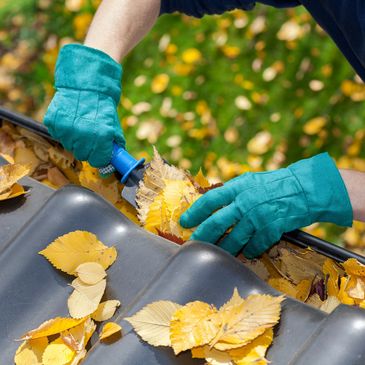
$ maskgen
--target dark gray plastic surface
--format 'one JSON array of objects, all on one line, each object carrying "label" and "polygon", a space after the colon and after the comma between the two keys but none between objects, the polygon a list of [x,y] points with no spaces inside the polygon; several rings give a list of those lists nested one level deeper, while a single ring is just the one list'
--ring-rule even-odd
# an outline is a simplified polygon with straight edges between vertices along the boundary
[{"label": "dark gray plastic surface", "polygon": [[[36,180],[25,177],[19,182],[30,190],[26,197],[18,197],[12,200],[2,201],[0,203],[0,252],[8,240],[32,217],[52,194],[53,194],[54,190],[39,183]],[[7,163],[0,156],[0,165]]]},{"label": "dark gray plastic surface", "polygon": [[[12,340],[51,317],[67,315],[66,301],[71,291],[68,285],[72,278],[62,274],[36,253],[58,236],[73,230],[80,229],[94,232],[105,244],[117,246],[119,258],[108,271],[108,287],[106,298],[117,298],[123,303],[113,320],[122,324],[125,334],[123,338],[112,344],[102,344],[94,337],[91,349],[84,363],[91,365],[107,364],[112,365],[122,364],[131,365],[203,364],[203,361],[191,359],[190,353],[175,357],[169,348],[154,348],[142,342],[123,318],[134,313],[152,301],[166,299],[183,304],[193,300],[202,300],[219,306],[231,296],[234,287],[238,287],[240,294],[245,296],[255,292],[279,295],[276,291],[268,286],[238,261],[217,247],[195,242],[180,247],[141,229],[129,221],[112,206],[94,193],[80,187],[68,186],[54,193],[49,189],[45,194],[51,194],[51,198],[42,206],[38,204],[36,214],[22,210],[24,206],[0,216],[0,229],[3,223],[3,217],[12,223],[22,216],[23,228],[13,223],[11,237],[0,252],[0,364],[12,364],[15,350],[19,344]],[[268,357],[272,364],[319,364],[323,365],[364,364],[365,348],[365,311],[341,305],[329,316],[322,312],[292,299],[285,299],[280,323],[277,327],[274,342],[268,352]],[[43,187],[35,184],[29,199],[42,192]]]}]

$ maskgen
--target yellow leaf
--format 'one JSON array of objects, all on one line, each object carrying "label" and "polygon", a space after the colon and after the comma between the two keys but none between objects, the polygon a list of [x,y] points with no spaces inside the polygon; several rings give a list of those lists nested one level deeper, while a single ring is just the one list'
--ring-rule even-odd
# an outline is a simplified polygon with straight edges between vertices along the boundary
[{"label": "yellow leaf", "polygon": [[16,164],[28,165],[29,169],[29,174],[32,175],[35,170],[40,163],[40,161],[34,153],[30,148],[20,147],[16,147],[15,149],[14,160]]},{"label": "yellow leaf", "polygon": [[279,320],[280,316],[280,303],[284,300],[284,296],[276,297],[268,295],[262,295],[256,294],[248,296],[246,299],[238,298],[236,293],[236,298],[233,305],[225,306],[220,309],[222,324],[220,331],[209,344],[218,350],[223,351],[243,346],[262,334],[269,328],[274,326]]},{"label": "yellow leaf", "polygon": [[271,344],[273,340],[273,329],[269,328],[261,335],[255,339],[247,345],[241,348],[231,350],[228,352],[234,361],[236,365],[265,365],[269,363],[265,358],[266,352],[268,348]]},{"label": "yellow leaf", "polygon": [[279,267],[282,274],[295,284],[299,284],[301,281],[306,279],[311,280],[315,277],[322,277],[322,267],[326,259],[325,257],[313,251],[306,249],[302,249],[287,247],[282,247],[278,249],[279,253],[280,264]]},{"label": "yellow leaf", "polygon": [[176,311],[182,307],[181,305],[170,301],[157,301],[146,306],[132,317],[125,318],[125,320],[129,322],[140,337],[151,345],[156,346],[171,346],[170,337],[170,322],[173,315]]},{"label": "yellow leaf", "polygon": [[252,271],[261,279],[265,281],[267,281],[269,279],[270,275],[268,270],[266,266],[263,262],[262,260],[245,260],[244,259],[243,264]]},{"label": "yellow leaf", "polygon": [[79,318],[87,316],[94,312],[97,309],[106,287],[106,280],[104,279],[94,285],[89,285],[82,283],[77,277],[72,283],[72,285],[75,289],[68,299],[67,303],[68,307],[71,317],[75,318]]},{"label": "yellow leaf", "polygon": [[351,277],[352,283],[354,285],[350,286],[347,290],[347,293],[351,298],[364,300],[365,298],[365,283],[362,277],[351,276],[350,279]]},{"label": "yellow leaf", "polygon": [[166,74],[158,74],[160,75],[156,75],[152,81],[151,88],[152,92],[156,94],[159,94],[165,91],[169,83],[170,79],[170,77]]},{"label": "yellow leaf", "polygon": [[72,364],[77,364],[86,354],[85,348],[96,328],[95,324],[89,317],[85,321],[77,326],[65,331],[61,332],[60,336],[63,342],[74,351],[78,354],[76,356],[73,360]]},{"label": "yellow leaf", "polygon": [[289,281],[283,278],[273,278],[268,280],[268,284],[277,290],[285,294],[294,298],[295,298],[297,293],[297,289],[296,286]]},{"label": "yellow leaf", "polygon": [[72,361],[76,353],[63,342],[61,338],[58,338],[47,346],[44,352],[42,357],[42,361],[43,365],[67,365],[71,361]]},{"label": "yellow leaf", "polygon": [[312,284],[312,283],[310,280],[304,279],[297,285],[296,290],[295,298],[301,301],[306,301],[309,296],[311,290]]},{"label": "yellow leaf", "polygon": [[29,166],[18,164],[9,164],[1,166],[0,167],[0,194],[2,194],[9,190],[17,181],[28,174],[30,170]]},{"label": "yellow leaf", "polygon": [[98,240],[97,236],[89,232],[83,231],[74,231],[59,237],[39,253],[45,257],[57,268],[69,274],[74,275],[77,267],[81,264],[87,262],[95,262],[100,264],[105,270],[115,261],[117,254],[115,247],[108,247]]},{"label": "yellow leaf", "polygon": [[204,346],[195,348],[191,350],[193,358],[205,358],[208,364],[213,365],[235,365],[229,353],[225,352],[219,351],[207,345]]},{"label": "yellow leaf", "polygon": [[92,285],[96,284],[104,278],[105,278],[107,274],[106,273],[104,269],[99,263],[93,262],[86,262],[82,264],[81,264],[77,267],[75,271],[81,281],[85,283],[85,284]]},{"label": "yellow leaf", "polygon": [[317,117],[310,120],[304,125],[303,130],[306,134],[310,135],[314,135],[320,132],[327,122],[327,119],[324,117]]},{"label": "yellow leaf", "polygon": [[199,169],[199,172],[193,177],[194,181],[198,184],[203,188],[207,188],[211,186],[211,185],[208,180],[204,175],[201,169]]},{"label": "yellow leaf", "polygon": [[113,322],[109,322],[104,325],[100,334],[99,335],[100,340],[103,340],[115,334],[116,333],[121,332],[121,326]]},{"label": "yellow leaf", "polygon": [[28,332],[21,337],[22,340],[36,339],[39,338],[54,335],[71,328],[76,326],[85,321],[85,318],[77,319],[71,318],[67,318],[57,317],[44,322],[38,327]]},{"label": "yellow leaf", "polygon": [[18,196],[24,195],[26,192],[22,186],[16,183],[10,188],[10,189],[0,195],[0,201],[6,200],[14,198]]},{"label": "yellow leaf", "polygon": [[215,307],[203,302],[196,301],[187,304],[175,312],[171,320],[170,327],[170,335],[171,345],[176,355],[185,350],[204,345],[209,343],[217,334],[220,326],[220,319],[217,315],[217,310]]},{"label": "yellow leaf", "polygon": [[323,272],[326,277],[327,281],[327,292],[329,296],[337,296],[339,292],[339,288],[338,283],[339,279],[342,270],[340,268],[333,260],[328,258],[324,263],[323,266]]},{"label": "yellow leaf", "polygon": [[346,291],[348,290],[349,278],[343,277],[340,280],[340,287],[338,295],[338,299],[339,299],[341,303],[349,305],[353,305],[355,304],[354,299],[349,296]]},{"label": "yellow leaf", "polygon": [[362,264],[355,259],[353,258],[347,260],[342,264],[345,270],[348,275],[354,275],[361,276],[365,277],[365,265]]},{"label": "yellow leaf", "polygon": [[25,341],[20,345],[16,352],[14,359],[15,365],[42,365],[42,355],[44,351],[48,344],[48,340],[47,337],[42,337],[42,338]]},{"label": "yellow leaf", "polygon": [[119,183],[114,176],[103,179],[99,176],[98,169],[92,167],[86,162],[82,162],[82,169],[79,174],[80,184],[85,187],[97,193],[113,204],[115,204],[121,199],[118,187]]},{"label": "yellow leaf", "polygon": [[116,310],[120,305],[120,301],[116,300],[110,300],[100,303],[97,309],[91,316],[95,321],[102,321],[109,320],[114,314]]},{"label": "yellow leaf", "polygon": [[137,191],[136,200],[138,207],[138,217],[142,225],[145,224],[150,205],[154,202],[156,197],[162,192],[165,186],[165,180],[186,180],[188,179],[185,173],[173,166],[167,165],[154,147],[154,155],[144,174],[143,181],[141,181]]}]

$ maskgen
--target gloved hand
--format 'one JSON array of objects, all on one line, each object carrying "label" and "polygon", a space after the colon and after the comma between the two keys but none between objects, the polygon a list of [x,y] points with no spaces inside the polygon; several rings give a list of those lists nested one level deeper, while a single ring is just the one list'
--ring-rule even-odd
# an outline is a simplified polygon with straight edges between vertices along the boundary
[{"label": "gloved hand", "polygon": [[99,50],[80,45],[75,44],[64,46],[61,50],[56,64],[55,81],[56,93],[45,115],[44,122],[52,136],[63,144],[65,148],[73,153],[78,160],[87,160],[95,167],[101,167],[107,165],[112,157],[113,141],[125,148],[125,141],[117,113],[117,107],[121,94],[121,87],[122,67],[108,55]]},{"label": "gloved hand", "polygon": [[227,182],[223,186],[210,191],[197,200],[180,218],[180,224],[184,227],[189,228],[199,225],[193,234],[191,239],[216,243],[229,228],[233,227],[232,231],[219,243],[220,247],[236,255],[243,247],[243,253],[248,259],[258,256],[280,239],[283,233],[318,222],[330,222],[343,226],[351,226],[353,218],[352,206],[345,185],[337,168],[328,154],[324,153],[311,158],[299,161],[285,168],[270,172],[244,174]]}]

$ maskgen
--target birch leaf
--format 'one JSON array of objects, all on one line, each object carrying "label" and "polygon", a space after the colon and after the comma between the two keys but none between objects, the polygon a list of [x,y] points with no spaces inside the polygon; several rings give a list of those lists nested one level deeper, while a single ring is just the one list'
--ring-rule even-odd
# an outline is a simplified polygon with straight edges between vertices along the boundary
[{"label": "birch leaf", "polygon": [[14,359],[15,365],[42,365],[42,355],[44,351],[48,344],[48,340],[47,337],[42,337],[42,338],[25,341],[20,345],[16,352]]},{"label": "birch leaf", "polygon": [[353,258],[347,260],[342,264],[345,270],[348,275],[355,275],[365,277],[365,265],[362,264],[355,259]]},{"label": "birch leaf", "polygon": [[108,320],[113,317],[114,314],[116,310],[120,305],[120,301],[116,300],[109,300],[104,302],[100,303],[97,309],[91,316],[95,321],[103,321]]},{"label": "birch leaf", "polygon": [[97,236],[87,231],[74,231],[59,237],[39,253],[49,260],[56,268],[72,275],[76,275],[75,269],[81,264],[87,262],[95,262],[100,264],[105,270],[115,261],[117,254],[115,247],[108,247],[98,240]]},{"label": "birch leaf", "polygon": [[107,322],[103,327],[101,332],[99,336],[100,340],[103,340],[119,332],[121,332],[121,326],[113,322]]},{"label": "birch leaf", "polygon": [[271,344],[273,340],[273,329],[269,327],[263,334],[259,336],[247,345],[241,348],[231,350],[228,352],[234,361],[235,365],[253,365],[251,364],[260,365],[265,365],[269,363],[265,358],[266,352],[268,348]]},{"label": "birch leaf", "polygon": [[62,338],[58,338],[48,345],[45,350],[42,357],[42,361],[43,365],[67,365],[71,361],[72,361],[76,354],[77,353],[67,346],[62,340]]},{"label": "birch leaf", "polygon": [[152,160],[146,169],[143,180],[140,183],[136,196],[136,200],[138,207],[138,216],[141,223],[144,224],[146,220],[149,209],[149,205],[153,202],[155,197],[162,191],[165,186],[164,179],[177,180],[188,180],[187,176],[184,171],[178,169],[178,168],[169,165],[164,161],[155,148],[154,149],[154,155]]},{"label": "birch leaf", "polygon": [[78,276],[80,280],[87,284],[92,285],[96,284],[100,281],[105,278],[107,274],[106,273],[104,269],[99,263],[95,262],[88,262],[81,264],[77,267],[75,271]]},{"label": "birch leaf", "polygon": [[222,320],[222,325],[220,331],[209,344],[218,350],[223,351],[244,346],[263,333],[269,328],[274,326],[279,320],[280,316],[280,303],[284,300],[284,296],[276,297],[265,295],[254,294],[241,301],[237,300],[237,303],[227,309],[220,311]]},{"label": "birch leaf", "polygon": [[72,318],[68,318],[56,317],[56,318],[48,320],[44,322],[38,327],[28,332],[21,337],[22,340],[36,339],[39,338],[54,335],[71,328],[76,326],[85,321],[85,318],[76,319]]},{"label": "birch leaf", "polygon": [[170,337],[170,321],[175,312],[183,306],[170,301],[157,301],[146,306],[132,317],[125,318],[125,320],[129,322],[140,337],[151,345],[156,346],[171,346]]},{"label": "birch leaf", "polygon": [[0,166],[0,200],[8,199],[25,193],[24,189],[18,184],[15,183],[20,179],[29,174],[30,168],[28,165],[14,164],[8,164],[6,165]]},{"label": "birch leaf", "polygon": [[106,287],[106,280],[104,279],[94,285],[86,285],[77,281],[80,279],[75,279],[72,285],[75,289],[68,299],[67,303],[70,314],[73,318],[79,318],[87,316],[94,312],[97,309]]},{"label": "birch leaf", "polygon": [[204,345],[209,343],[218,333],[220,326],[220,319],[217,315],[217,310],[215,307],[203,302],[196,301],[187,304],[176,311],[172,317],[170,327],[170,335],[171,345],[176,355],[185,350]]}]

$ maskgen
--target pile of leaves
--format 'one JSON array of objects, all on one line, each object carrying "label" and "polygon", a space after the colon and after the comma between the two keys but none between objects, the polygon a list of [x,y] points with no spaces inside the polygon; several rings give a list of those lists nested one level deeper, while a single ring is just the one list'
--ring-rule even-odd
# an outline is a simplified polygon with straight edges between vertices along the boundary
[{"label": "pile of leaves", "polygon": [[[59,237],[39,253],[49,260],[54,267],[70,275],[76,276],[71,285],[74,289],[67,302],[69,312],[71,317],[57,317],[46,321],[37,328],[29,331],[19,338],[24,341],[17,350],[14,360],[16,365],[40,364],[45,365],[78,365],[87,353],[86,347],[97,326],[94,322],[102,322],[111,319],[120,305],[120,300],[109,300],[101,302],[105,291],[107,274],[105,270],[113,264],[117,257],[116,247],[107,247],[92,233],[84,231],[74,231]],[[103,340],[121,331],[121,327],[117,324],[112,322],[106,322],[100,332],[99,339]]]},{"label": "pile of leaves", "polygon": [[30,170],[29,166],[20,164],[7,164],[9,165],[0,166],[0,201],[7,200],[18,196],[25,195],[26,191],[23,186],[16,182],[28,174]]},{"label": "pile of leaves", "polygon": [[365,308],[365,265],[352,258],[342,263],[337,262],[318,253],[310,249],[299,248],[285,242],[281,242],[259,258],[254,260],[247,260],[241,255],[239,258],[243,263],[271,286],[283,293],[329,313],[335,309],[340,303]]},{"label": "pile of leaves", "polygon": [[275,297],[268,295],[253,294],[244,299],[239,294],[235,288],[232,298],[218,309],[214,306],[200,301],[189,302],[183,306],[169,301],[160,301],[149,304],[133,316],[125,319],[130,323],[141,338],[153,346],[171,346],[176,356],[183,351],[190,350],[193,358],[201,358],[206,360],[208,365],[222,364],[227,365],[246,365],[251,364],[264,365],[268,363],[265,357],[266,352],[273,340],[273,327],[278,323],[280,316],[280,303],[284,300],[283,296]]},{"label": "pile of leaves", "polygon": [[138,218],[143,227],[147,230],[151,232],[181,244],[189,239],[193,231],[192,229],[185,229],[179,225],[179,219],[182,213],[187,209],[205,192],[219,185],[220,184],[211,185],[203,175],[201,171],[194,177],[187,172],[174,166],[167,164],[161,157],[155,148],[154,150],[154,157],[144,173],[144,177],[137,191],[136,200],[138,207]]},{"label": "pile of leaves", "polygon": [[111,176],[105,179],[101,179],[97,169],[92,167],[86,162],[80,162],[75,159],[72,154],[66,151],[59,145],[50,141],[23,128],[17,127],[7,122],[3,122],[0,131],[0,156],[6,159],[9,163],[16,164],[23,164],[29,167],[29,175],[34,179],[52,188],[57,189],[71,183],[83,186],[92,190],[98,193],[115,206],[125,215],[131,220],[138,224],[137,214],[134,208],[120,197],[122,186],[115,176]]}]

